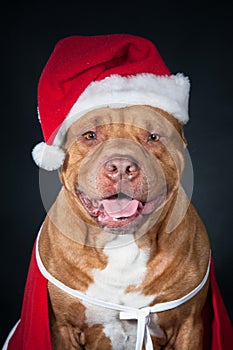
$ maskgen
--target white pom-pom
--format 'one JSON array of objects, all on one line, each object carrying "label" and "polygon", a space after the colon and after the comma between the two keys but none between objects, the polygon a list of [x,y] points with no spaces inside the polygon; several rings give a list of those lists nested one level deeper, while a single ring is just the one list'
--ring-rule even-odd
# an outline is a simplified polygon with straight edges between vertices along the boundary
[{"label": "white pom-pom", "polygon": [[55,170],[59,168],[63,164],[65,157],[65,153],[60,147],[51,145],[47,145],[45,142],[41,142],[34,147],[32,151],[32,156],[35,162],[39,167],[49,171]]}]

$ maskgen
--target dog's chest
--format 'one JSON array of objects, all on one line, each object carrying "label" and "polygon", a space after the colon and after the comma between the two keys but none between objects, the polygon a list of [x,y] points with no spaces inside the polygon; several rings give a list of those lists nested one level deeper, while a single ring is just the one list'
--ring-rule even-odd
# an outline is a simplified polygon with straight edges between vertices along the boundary
[{"label": "dog's chest", "polygon": [[[104,270],[97,270],[93,271],[94,283],[91,284],[86,292],[87,295],[106,301],[122,305],[139,308],[149,305],[155,298],[155,296],[146,296],[139,292],[128,292],[126,289],[133,286],[138,288],[145,277],[146,271],[146,267],[149,257],[149,250],[140,250],[134,241],[127,245],[127,237],[119,236],[116,240],[112,242],[105,247],[104,251],[108,258],[108,264]],[[100,307],[94,307],[86,304],[86,319],[89,327],[95,324],[101,324],[104,328],[104,333],[111,341],[113,349],[124,349],[127,343],[127,349],[134,349],[136,337],[136,322],[123,321],[119,319],[119,312]],[[157,316],[154,314],[155,322]]]}]

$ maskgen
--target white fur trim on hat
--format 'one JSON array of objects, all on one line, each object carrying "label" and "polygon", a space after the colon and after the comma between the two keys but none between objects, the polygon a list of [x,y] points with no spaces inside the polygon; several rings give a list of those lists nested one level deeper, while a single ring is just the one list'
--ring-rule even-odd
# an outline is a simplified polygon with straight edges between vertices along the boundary
[{"label": "white fur trim on hat", "polygon": [[183,124],[187,123],[189,119],[188,112],[188,105],[190,85],[189,78],[180,73],[169,76],[159,76],[149,73],[140,74],[124,77],[117,75],[112,75],[102,80],[91,82],[79,97],[71,109],[61,126],[52,144],[60,146],[67,131],[73,122],[83,115],[92,110],[106,106],[117,108],[135,105],[150,105],[164,110],[173,115],[179,122]]},{"label": "white fur trim on hat", "polygon": [[148,105],[162,109],[173,115],[179,122],[183,124],[187,123],[189,119],[188,112],[188,105],[190,85],[189,79],[180,73],[169,76],[159,76],[149,73],[143,73],[125,77],[118,75],[112,75],[100,81],[94,81],[88,85],[76,101],[60,127],[51,146],[43,142],[37,145],[33,150],[32,155],[35,162],[39,167],[48,170],[54,170],[59,168],[63,163],[65,157],[65,153],[61,148],[67,131],[72,124],[82,116],[88,112],[95,109],[108,106],[114,108],[120,108],[135,105]]},{"label": "white fur trim on hat", "polygon": [[46,170],[52,171],[58,169],[63,164],[65,157],[65,153],[60,147],[52,145],[48,145],[44,142],[41,142],[34,147],[32,151],[32,156],[36,164],[40,167]]}]

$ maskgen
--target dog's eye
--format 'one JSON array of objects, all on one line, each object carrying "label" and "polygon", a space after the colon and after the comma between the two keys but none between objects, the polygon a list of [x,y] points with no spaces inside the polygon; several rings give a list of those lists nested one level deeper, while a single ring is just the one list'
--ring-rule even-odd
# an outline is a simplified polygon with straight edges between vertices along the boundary
[{"label": "dog's eye", "polygon": [[159,142],[158,141],[160,140],[160,136],[158,134],[154,133],[152,133],[149,137],[149,141]]},{"label": "dog's eye", "polygon": [[85,133],[82,135],[86,140],[95,140],[97,138],[96,133],[92,131],[89,131]]}]

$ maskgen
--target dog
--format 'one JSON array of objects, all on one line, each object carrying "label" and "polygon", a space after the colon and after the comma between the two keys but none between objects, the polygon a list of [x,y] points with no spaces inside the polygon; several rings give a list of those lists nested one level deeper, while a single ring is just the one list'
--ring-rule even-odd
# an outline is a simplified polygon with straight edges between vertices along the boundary
[{"label": "dog", "polygon": [[[188,120],[189,79],[180,73],[172,75],[152,42],[143,38],[127,34],[93,36],[74,36],[63,39],[57,44],[42,73],[38,87],[38,113],[45,141],[35,145],[32,154],[37,165],[46,170],[58,170],[62,187],[54,203],[48,212],[40,230],[34,246],[25,289],[21,318],[8,337],[3,350],[117,350],[166,349],[187,350],[208,349],[220,342],[212,337],[220,336],[222,343],[230,344],[231,327],[216,284],[210,257],[210,244],[204,224],[183,189],[181,180],[184,173],[187,143],[184,135],[183,126]],[[203,332],[203,323],[208,297],[215,301],[209,313],[207,325],[215,325],[214,331]],[[217,326],[222,321],[224,325],[220,333]]]},{"label": "dog", "polygon": [[[60,173],[60,178],[63,186],[42,227],[38,245],[41,259],[48,272],[64,284],[89,296],[93,296],[106,301],[140,308],[177,299],[192,291],[203,279],[208,267],[210,246],[205,227],[193,206],[188,200],[181,186],[181,180],[184,167],[184,153],[186,145],[182,126],[173,116],[159,109],[149,106],[132,106],[118,109],[106,107],[91,111],[72,124],[68,131],[65,143],[66,157]],[[51,335],[53,349],[60,350],[93,349],[135,349],[137,323],[133,320],[120,320],[118,312],[89,304],[75,299],[49,281],[48,286]],[[190,300],[174,309],[151,315],[149,327],[154,349],[162,349],[197,350],[202,348],[203,327],[201,314],[206,298],[208,287],[208,280],[202,289]]]}]

